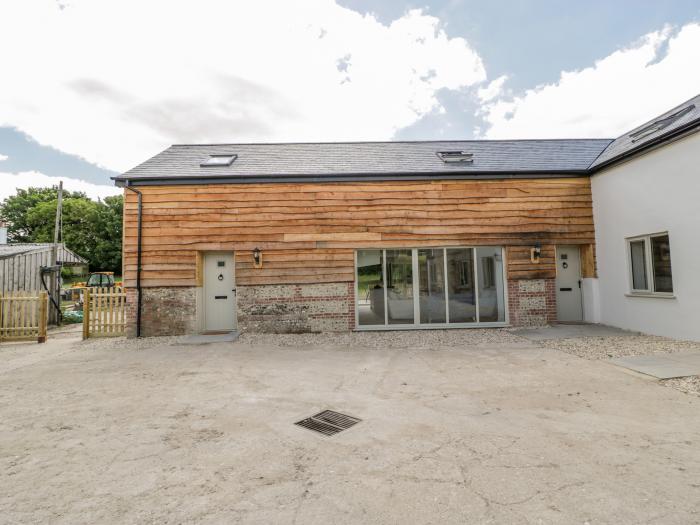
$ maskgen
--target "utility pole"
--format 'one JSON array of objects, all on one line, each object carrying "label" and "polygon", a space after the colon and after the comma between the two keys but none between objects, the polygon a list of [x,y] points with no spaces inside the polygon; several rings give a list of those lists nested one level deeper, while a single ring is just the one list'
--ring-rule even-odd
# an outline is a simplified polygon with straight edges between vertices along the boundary
[{"label": "utility pole", "polygon": [[[51,252],[51,266],[54,270],[51,272],[50,287],[50,293],[56,304],[60,305],[60,287],[59,283],[60,277],[60,269],[57,267],[58,263],[58,249],[59,235],[61,231],[62,221],[62,200],[63,186],[62,181],[59,181],[57,201],[57,207],[55,220],[54,241]],[[52,319],[58,324],[60,320],[59,312],[52,308]]]}]

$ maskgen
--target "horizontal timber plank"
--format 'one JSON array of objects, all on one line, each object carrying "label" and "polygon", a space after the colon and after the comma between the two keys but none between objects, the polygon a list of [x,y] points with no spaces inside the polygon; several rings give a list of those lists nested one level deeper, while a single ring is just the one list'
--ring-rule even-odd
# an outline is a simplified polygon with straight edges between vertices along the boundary
[{"label": "horizontal timber plank", "polygon": [[[500,245],[508,246],[508,274],[512,279],[554,274],[554,244],[592,245],[595,241],[589,178],[560,179],[391,181],[346,183],[216,184],[140,188],[143,194],[143,275],[145,286],[194,286],[197,253],[209,251],[235,251],[238,284],[353,281],[354,277],[354,249],[371,248]],[[136,269],[136,197],[130,192],[126,192],[124,220],[124,274],[127,282],[133,281]],[[543,245],[540,263],[531,263],[529,250],[536,243]],[[252,252],[256,247],[263,251],[263,268],[253,268]]]},{"label": "horizontal timber plank", "polygon": [[[446,198],[427,198],[422,194],[412,198],[389,198],[330,200],[317,199],[312,201],[297,201],[279,196],[278,200],[265,201],[264,206],[271,206],[293,208],[309,208],[339,206],[365,206],[372,205],[379,206],[416,205],[471,204],[518,203],[559,202],[563,200],[573,202],[591,202],[591,193],[571,194],[563,191],[559,194],[546,196],[534,195],[530,196],[526,195],[506,198],[465,195],[460,197]],[[257,209],[261,208],[261,201],[245,201],[223,200],[216,202],[199,202],[195,203],[179,201],[150,203],[146,209],[150,211],[160,209],[175,209],[179,208],[193,210],[220,209],[238,209],[246,207],[251,207]],[[137,204],[126,204],[125,208],[129,214],[137,210]]]},{"label": "horizontal timber plank", "polygon": [[[171,186],[151,187],[141,189],[149,194],[178,194],[182,190],[192,193],[231,193],[276,191],[289,192],[305,192],[316,193],[320,191],[336,191],[340,188],[357,188],[358,186],[380,188],[384,191],[401,191],[422,190],[428,187],[435,189],[440,189],[452,187],[462,187],[465,181],[447,180],[438,180],[434,181],[384,181],[368,183],[347,182],[309,183],[304,184],[296,183],[276,183],[273,187],[269,184],[222,185],[218,184],[182,185],[175,188]],[[529,186],[586,186],[590,184],[586,177],[579,178],[549,179],[528,179]],[[505,187],[518,187],[523,179],[490,179],[492,180],[470,181],[484,186]],[[129,199],[136,199],[132,194],[127,193]]]}]

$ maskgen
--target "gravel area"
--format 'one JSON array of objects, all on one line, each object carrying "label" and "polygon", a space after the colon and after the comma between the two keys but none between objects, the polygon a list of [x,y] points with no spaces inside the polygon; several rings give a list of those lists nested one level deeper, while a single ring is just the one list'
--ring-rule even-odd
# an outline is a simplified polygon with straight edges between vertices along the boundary
[{"label": "gravel area", "polygon": [[691,351],[700,351],[700,342],[678,341],[663,337],[646,335],[629,335],[631,336],[607,337],[584,337],[539,341],[537,343],[544,347],[562,351],[585,359],[596,360],[630,356],[645,355],[656,353],[669,353]]},{"label": "gravel area", "polygon": [[113,337],[93,338],[76,343],[76,347],[88,350],[93,349],[120,350],[144,350],[157,347],[173,345],[184,339],[187,336],[169,336],[165,337],[146,337],[137,339],[135,338],[128,339],[124,337]]},{"label": "gravel area", "polygon": [[[700,342],[680,341],[658,336],[642,335],[634,336],[606,337],[584,337],[542,341],[537,342],[544,347],[562,351],[588,360],[602,360],[620,357],[643,355],[658,353],[669,353],[693,351],[700,351]],[[670,387],[690,395],[700,396],[700,376],[691,376],[658,381],[660,385]]]},{"label": "gravel area", "polygon": [[382,348],[425,348],[471,346],[518,343],[525,343],[524,339],[513,334],[507,329],[454,329],[450,330],[423,330],[389,331],[305,334],[242,334],[236,344],[249,345],[257,345],[281,347],[344,347],[381,349]]},{"label": "gravel area", "polygon": [[659,381],[662,385],[670,387],[691,395],[700,396],[700,376],[690,376],[688,377],[678,378],[663,380]]}]

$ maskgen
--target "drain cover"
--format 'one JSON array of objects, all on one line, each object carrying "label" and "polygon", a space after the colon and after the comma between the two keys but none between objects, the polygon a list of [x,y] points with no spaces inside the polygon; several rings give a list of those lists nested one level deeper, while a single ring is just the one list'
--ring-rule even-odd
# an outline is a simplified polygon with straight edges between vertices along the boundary
[{"label": "drain cover", "polygon": [[349,428],[361,421],[360,419],[330,410],[325,410],[317,414],[294,424],[302,427],[318,432],[327,436],[331,436]]}]

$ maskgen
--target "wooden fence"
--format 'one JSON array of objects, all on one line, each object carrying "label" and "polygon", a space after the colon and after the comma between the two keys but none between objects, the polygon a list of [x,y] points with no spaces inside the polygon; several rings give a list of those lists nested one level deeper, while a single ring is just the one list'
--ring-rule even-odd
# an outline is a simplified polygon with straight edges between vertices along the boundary
[{"label": "wooden fence", "polygon": [[125,335],[126,317],[126,294],[123,288],[117,287],[110,288],[84,288],[83,318],[83,340],[92,337],[98,337],[121,336]]},{"label": "wooden fence", "polygon": [[37,339],[41,344],[46,341],[48,304],[48,295],[46,291],[36,292],[13,291],[0,294],[0,341]]}]

